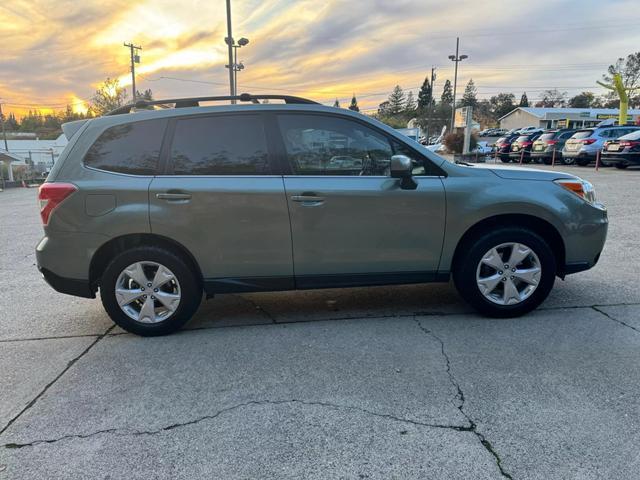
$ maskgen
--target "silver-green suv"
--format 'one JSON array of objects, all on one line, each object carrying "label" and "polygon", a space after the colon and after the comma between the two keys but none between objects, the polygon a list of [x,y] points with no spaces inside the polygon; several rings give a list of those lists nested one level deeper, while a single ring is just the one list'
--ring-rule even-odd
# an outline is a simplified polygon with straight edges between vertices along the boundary
[{"label": "silver-green suv", "polygon": [[[141,335],[159,335],[178,330],[194,314],[204,294],[379,285],[453,280],[463,298],[484,314],[501,317],[522,315],[543,302],[556,278],[594,267],[606,242],[607,214],[589,183],[569,174],[508,167],[454,165],[372,118],[346,110],[327,107],[296,97],[242,95],[238,96],[139,102],[92,120],[68,123],[63,128],[70,141],[39,193],[45,236],[37,247],[37,266],[53,288],[67,294],[93,298],[98,290],[107,313],[122,328]],[[199,101],[236,100],[243,104],[201,107]],[[278,97],[286,103],[259,104],[260,99]],[[158,104],[174,108],[151,109]]]}]

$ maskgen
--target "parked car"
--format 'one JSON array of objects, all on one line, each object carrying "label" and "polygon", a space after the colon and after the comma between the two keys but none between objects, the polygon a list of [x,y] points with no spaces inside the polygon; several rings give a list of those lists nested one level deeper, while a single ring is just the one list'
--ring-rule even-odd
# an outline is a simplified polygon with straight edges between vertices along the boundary
[{"label": "parked car", "polygon": [[536,161],[539,161],[550,166],[555,152],[556,161],[560,163],[562,155],[562,150],[567,139],[571,137],[576,131],[575,129],[561,129],[557,130],[547,130],[539,137],[534,141],[531,151],[531,158]]},{"label": "parked car", "polygon": [[515,132],[521,134],[519,135],[524,135],[528,134],[541,132],[543,131],[541,128],[533,126],[527,126],[529,127],[524,127]]},{"label": "parked car", "polygon": [[502,136],[506,135],[508,131],[506,129],[500,128],[496,128],[492,134],[494,136]]},{"label": "parked car", "polygon": [[509,157],[512,161],[519,162],[521,158],[524,163],[530,163],[531,159],[530,155],[533,143],[541,134],[541,132],[535,132],[537,133],[521,134],[511,143]]},{"label": "parked car", "polygon": [[591,162],[595,161],[597,153],[602,150],[605,141],[615,139],[632,132],[637,131],[640,127],[634,126],[605,126],[578,130],[566,141],[562,153],[562,160],[565,165],[576,163],[581,166],[586,166]]},{"label": "parked car", "polygon": [[496,152],[502,162],[507,163],[511,162],[509,155],[511,147],[511,143],[521,135],[515,134],[506,135],[497,139],[495,145]]},{"label": "parked car", "polygon": [[601,161],[603,165],[608,166],[612,165],[619,169],[624,169],[632,165],[640,165],[640,129],[617,138],[618,139],[605,142],[601,155]]},{"label": "parked car", "polygon": [[[297,97],[245,94],[238,96],[144,101],[118,108],[106,116],[63,124],[69,143],[38,192],[45,235],[36,248],[37,266],[51,286],[62,293],[93,298],[99,288],[102,304],[113,320],[127,331],[146,336],[166,334],[181,328],[196,311],[204,294],[379,285],[453,280],[462,296],[483,314],[501,317],[519,316],[537,307],[551,291],[556,278],[594,267],[600,256],[607,233],[607,214],[590,183],[565,173],[453,164],[377,120],[346,109],[340,110]],[[200,101],[250,101],[249,105],[198,106]],[[264,99],[282,98],[287,104],[259,104]],[[173,104],[178,108],[149,109]],[[325,168],[334,161],[340,169]]]}]

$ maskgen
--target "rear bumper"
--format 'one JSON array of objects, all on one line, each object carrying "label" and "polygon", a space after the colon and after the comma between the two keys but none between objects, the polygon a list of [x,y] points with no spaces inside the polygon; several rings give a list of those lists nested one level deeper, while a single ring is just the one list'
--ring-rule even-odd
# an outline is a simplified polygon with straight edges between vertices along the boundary
[{"label": "rear bumper", "polygon": [[623,154],[614,154],[608,153],[601,156],[601,161],[606,165],[612,165],[616,164],[621,163],[629,165],[640,165],[640,153],[638,154],[629,153]]},{"label": "rear bumper", "polygon": [[96,298],[95,291],[92,289],[88,280],[72,279],[59,276],[45,268],[38,266],[39,271],[43,276],[46,282],[55,290],[61,293],[80,297],[91,298]]},{"label": "rear bumper", "polygon": [[596,156],[595,152],[573,151],[567,151],[563,150],[562,152],[562,156],[567,158],[580,159],[588,159],[592,161],[595,161]]}]

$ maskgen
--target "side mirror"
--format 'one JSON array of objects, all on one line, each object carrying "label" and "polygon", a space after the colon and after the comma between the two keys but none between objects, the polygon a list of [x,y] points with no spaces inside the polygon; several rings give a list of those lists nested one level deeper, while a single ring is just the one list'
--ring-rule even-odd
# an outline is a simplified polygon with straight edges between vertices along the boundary
[{"label": "side mirror", "polygon": [[400,188],[407,190],[415,190],[419,184],[412,178],[413,165],[410,158],[404,155],[395,155],[391,157],[390,168],[390,176],[393,178],[401,178]]},{"label": "side mirror", "polygon": [[412,176],[412,163],[410,158],[404,155],[394,155],[391,157],[390,170],[390,176],[393,178],[404,178]]}]

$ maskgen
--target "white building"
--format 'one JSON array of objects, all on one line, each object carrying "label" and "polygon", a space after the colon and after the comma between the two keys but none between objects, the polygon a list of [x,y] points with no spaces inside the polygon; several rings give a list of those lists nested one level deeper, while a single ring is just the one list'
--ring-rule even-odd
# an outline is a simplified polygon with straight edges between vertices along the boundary
[{"label": "white building", "polygon": [[26,139],[7,139],[8,153],[5,149],[4,141],[0,138],[0,154],[5,164],[9,164],[9,158],[12,159],[10,163],[12,167],[22,165],[30,165],[38,173],[46,172],[50,170],[68,142],[64,134],[61,134],[56,140],[41,140],[36,138]]},{"label": "white building", "polygon": [[[592,127],[604,120],[613,119],[617,119],[619,114],[619,109],[593,108],[552,108],[530,107],[518,107],[499,119],[500,127],[508,129],[521,128],[528,126],[533,126],[545,129],[558,128],[583,128]],[[627,119],[627,123],[637,123],[640,118],[640,110],[635,110],[629,109]]]}]

